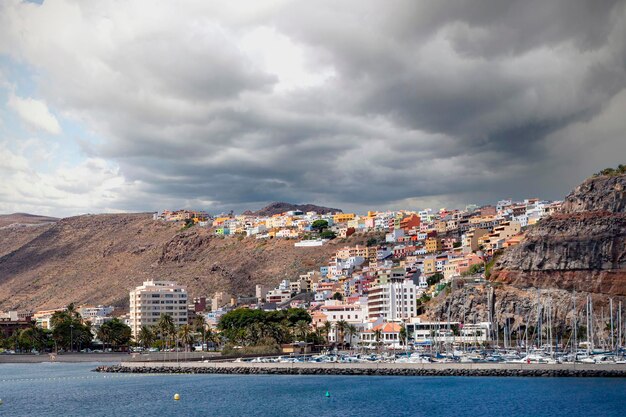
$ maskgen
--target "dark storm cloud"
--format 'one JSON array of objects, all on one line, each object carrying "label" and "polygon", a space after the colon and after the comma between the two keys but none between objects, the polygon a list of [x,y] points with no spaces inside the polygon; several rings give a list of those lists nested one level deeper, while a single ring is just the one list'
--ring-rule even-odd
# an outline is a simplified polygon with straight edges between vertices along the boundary
[{"label": "dark storm cloud", "polygon": [[[104,140],[84,147],[91,155],[118,162],[122,174],[146,196],[145,209],[179,200],[188,205],[210,203],[209,209],[243,208],[270,201],[319,202],[347,208],[389,207],[430,202],[457,202],[459,193],[468,202],[484,202],[508,196],[560,198],[572,184],[564,168],[568,163],[549,138],[557,135],[560,148],[566,145],[561,133],[599,118],[626,85],[626,13],[623,1],[598,0],[430,2],[406,1],[294,2],[263,7],[256,13],[241,15],[214,3],[171,9],[147,8],[156,16],[124,31],[119,25],[134,16],[90,6],[81,18],[107,28],[99,17],[106,14],[117,29],[76,45],[80,60],[64,48],[41,64],[55,81],[44,89],[55,104],[87,122]],[[276,39],[286,39],[301,53],[305,76],[294,71],[295,86],[284,86],[286,76],[264,64],[287,43],[265,44],[258,29],[274,30]],[[138,208],[130,195],[118,200],[118,209]],[[595,152],[592,138],[577,144],[579,153]],[[284,50],[286,59],[277,66],[287,68],[301,58]],[[307,83],[302,80],[328,72],[323,81]],[[611,162],[610,147],[598,147],[608,154],[595,160]],[[533,187],[547,175],[552,175],[549,185]],[[66,66],[57,66],[58,59],[68,60]]]}]

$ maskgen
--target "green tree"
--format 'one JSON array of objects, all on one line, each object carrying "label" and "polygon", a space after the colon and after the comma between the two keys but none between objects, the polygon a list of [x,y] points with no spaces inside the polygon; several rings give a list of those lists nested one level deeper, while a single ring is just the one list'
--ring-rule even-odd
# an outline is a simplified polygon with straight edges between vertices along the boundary
[{"label": "green tree", "polygon": [[312,320],[310,315],[306,310],[297,308],[285,310],[267,312],[260,310],[253,310],[244,308],[240,308],[229,312],[222,316],[218,324],[218,328],[225,339],[232,344],[240,344],[246,346],[252,346],[268,342],[272,340],[276,343],[287,343],[292,341],[294,330],[298,322],[303,321],[310,324]]},{"label": "green tree", "polygon": [[407,332],[406,327],[405,325],[401,327],[399,333],[399,337],[401,344],[406,346],[407,342]]},{"label": "green tree", "polygon": [[301,320],[296,323],[296,330],[297,334],[301,337],[304,342],[307,342],[307,336],[309,329],[309,323],[303,320]]},{"label": "green tree", "polygon": [[343,299],[343,295],[339,292],[335,292],[332,297],[333,300],[337,300],[342,301]]},{"label": "green tree", "polygon": [[323,326],[322,328],[326,339],[326,343],[329,344],[330,344],[330,338],[329,340],[330,333],[332,329],[332,325],[330,322],[326,321]]},{"label": "green tree", "polygon": [[128,345],[131,339],[131,328],[117,318],[115,318],[102,324],[97,332],[98,339],[102,341],[105,346],[108,344],[114,350],[120,347]]},{"label": "green tree", "polygon": [[190,348],[193,344],[195,340],[192,328],[189,324],[185,324],[180,327],[178,333],[178,339],[182,342],[184,347],[185,347],[185,351],[189,351]]},{"label": "green tree", "polygon": [[161,340],[165,342],[166,346],[169,346],[169,342],[172,341],[176,333],[176,327],[173,320],[172,316],[168,314],[161,315],[157,324],[157,328],[158,328]]},{"label": "green tree", "polygon": [[327,220],[323,220],[319,219],[321,220],[315,220],[311,225],[311,229],[320,233],[325,229],[328,227],[328,222]]},{"label": "green tree", "polygon": [[352,341],[354,336],[358,334],[358,330],[356,326],[351,324],[350,323],[347,327],[346,331],[348,335],[349,339],[350,346],[352,349],[353,343]]},{"label": "green tree", "polygon": [[202,338],[202,351],[206,350],[205,349],[206,341],[206,329],[207,325],[205,317],[203,315],[199,315],[195,317],[193,321],[193,325],[196,331],[200,333]]},{"label": "green tree", "polygon": [[32,326],[25,329],[22,329],[19,333],[18,339],[20,346],[24,347],[27,346],[34,350],[41,351],[48,347],[49,339],[49,332],[37,326],[33,322]]},{"label": "green tree", "polygon": [[53,328],[52,333],[52,338],[58,347],[68,350],[74,350],[74,348],[80,348],[85,345],[89,345],[93,339],[93,335],[91,331],[91,326],[89,322],[83,323],[83,322],[73,303],[70,303],[65,310],[55,312],[52,316],[50,322]]},{"label": "green tree", "polygon": [[381,341],[382,337],[382,331],[381,329],[377,329],[375,330],[374,330],[373,334],[376,342],[377,350],[378,351],[382,343]]},{"label": "green tree", "polygon": [[378,239],[376,238],[369,238],[366,243],[366,246],[369,247],[375,246],[378,245]]},{"label": "green tree", "polygon": [[151,327],[144,325],[140,328],[137,338],[138,343],[145,348],[151,347],[155,340],[155,335]]},{"label": "green tree", "polygon": [[427,284],[430,286],[434,285],[441,281],[444,277],[442,273],[438,272],[434,273],[434,274],[427,278]]},{"label": "green tree", "polygon": [[339,334],[337,341],[338,346],[342,346],[342,348],[345,344],[345,333],[348,327],[348,323],[344,320],[340,320],[336,322],[335,327]]},{"label": "green tree", "polygon": [[331,240],[336,238],[336,233],[330,230],[326,230],[320,233],[320,238],[325,239]]}]

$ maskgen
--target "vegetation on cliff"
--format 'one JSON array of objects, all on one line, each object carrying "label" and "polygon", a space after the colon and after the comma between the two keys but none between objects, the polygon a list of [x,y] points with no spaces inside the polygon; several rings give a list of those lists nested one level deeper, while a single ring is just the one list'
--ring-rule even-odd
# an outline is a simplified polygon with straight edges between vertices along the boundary
[{"label": "vegetation on cliff", "polygon": [[619,175],[626,174],[626,165],[620,164],[615,168],[606,168],[599,172],[594,174],[594,177],[603,176],[617,176]]}]

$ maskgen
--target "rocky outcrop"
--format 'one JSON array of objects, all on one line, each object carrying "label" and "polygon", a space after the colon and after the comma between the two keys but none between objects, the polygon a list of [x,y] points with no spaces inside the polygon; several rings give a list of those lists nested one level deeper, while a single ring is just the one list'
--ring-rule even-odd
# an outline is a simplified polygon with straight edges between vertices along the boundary
[{"label": "rocky outcrop", "polygon": [[573,190],[567,197],[562,207],[562,213],[567,214],[594,211],[602,211],[614,213],[626,213],[626,175],[619,175],[615,176],[601,176],[593,177],[585,181]]},{"label": "rocky outcrop", "polygon": [[505,252],[495,263],[491,280],[523,288],[533,287],[540,288],[556,288],[570,291],[574,290],[611,295],[626,296],[626,191],[626,175],[608,177],[604,176],[591,178],[579,186],[565,199],[561,212],[543,220],[529,229],[523,242],[519,245]]},{"label": "rocky outcrop", "polygon": [[[507,325],[509,330],[522,329],[537,322],[539,313],[543,316],[548,305],[555,324],[565,329],[570,328],[575,313],[579,324],[585,322],[586,298],[590,295],[600,317],[608,317],[608,300],[613,297],[615,307],[620,301],[626,306],[626,189],[626,175],[611,176],[598,176],[587,180],[570,193],[564,201],[561,211],[530,227],[521,243],[507,250],[497,258],[487,284],[454,289],[449,296],[439,297],[428,303],[426,314],[429,318],[458,321],[465,323],[491,321],[498,324],[500,329]],[[605,331],[605,323],[595,324],[597,332]]]}]

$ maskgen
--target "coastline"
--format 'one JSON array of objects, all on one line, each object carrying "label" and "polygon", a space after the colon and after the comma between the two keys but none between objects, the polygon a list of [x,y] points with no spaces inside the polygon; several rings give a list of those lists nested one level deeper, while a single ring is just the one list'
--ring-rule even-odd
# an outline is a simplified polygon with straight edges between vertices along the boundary
[{"label": "coastline", "polygon": [[292,363],[258,363],[208,362],[193,363],[189,362],[173,363],[147,363],[123,362],[117,365],[97,367],[94,372],[120,373],[167,374],[197,374],[276,375],[328,375],[389,376],[486,376],[509,377],[609,377],[626,378],[626,365],[620,364],[605,365],[581,364],[522,364],[452,363],[402,364],[380,363],[318,363],[314,364]]},{"label": "coastline", "polygon": [[160,362],[167,361],[176,362],[180,359],[186,362],[190,360],[195,360],[199,361],[221,356],[217,353],[213,352],[174,352],[162,353],[139,354],[135,353],[70,353],[56,354],[53,360],[50,354],[41,354],[37,355],[31,354],[0,354],[0,365],[4,363],[53,363],[58,362],[69,363],[92,362],[113,362],[117,363],[140,362],[152,362],[156,361]]}]

